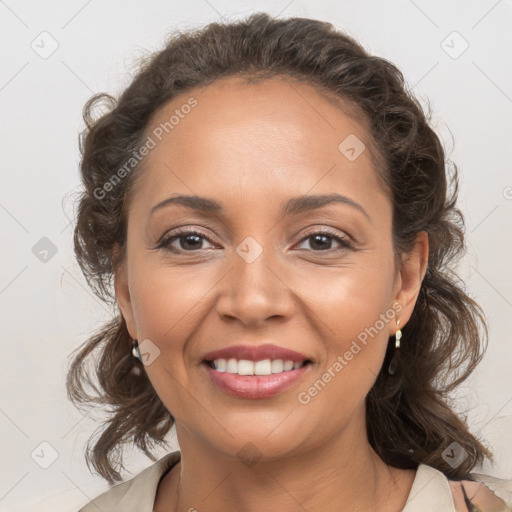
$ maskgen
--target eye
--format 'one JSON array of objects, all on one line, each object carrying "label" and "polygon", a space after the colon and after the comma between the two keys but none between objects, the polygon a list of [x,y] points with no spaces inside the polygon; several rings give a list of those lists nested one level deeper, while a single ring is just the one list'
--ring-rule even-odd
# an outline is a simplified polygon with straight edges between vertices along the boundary
[{"label": "eye", "polygon": [[[326,230],[312,233],[307,236],[301,240],[301,243],[305,241],[311,240],[310,244],[310,248],[315,252],[326,252],[332,250],[336,250],[351,249],[352,247],[348,240],[336,233]],[[341,247],[337,249],[332,249],[332,240],[336,241]]]},{"label": "eye", "polygon": [[[158,246],[158,248],[162,248],[174,252],[190,252],[204,248],[201,247],[203,240],[210,241],[207,237],[198,231],[188,230],[182,230],[166,236]],[[172,247],[172,243],[177,242],[179,243],[175,244],[182,247]]]},{"label": "eye", "polygon": [[[170,234],[164,238],[158,247],[172,252],[191,252],[203,249],[202,245],[204,241],[211,242],[210,239],[200,232],[192,230],[181,230]],[[303,238],[300,242],[310,241],[310,250],[317,252],[323,252],[351,249],[352,247],[348,240],[336,233],[326,230],[312,233]],[[332,248],[332,242],[333,240],[339,244],[340,248]]]}]

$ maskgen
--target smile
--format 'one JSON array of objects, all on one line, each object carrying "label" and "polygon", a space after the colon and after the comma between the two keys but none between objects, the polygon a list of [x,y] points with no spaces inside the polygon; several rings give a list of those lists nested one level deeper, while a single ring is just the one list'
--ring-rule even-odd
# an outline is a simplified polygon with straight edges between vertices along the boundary
[{"label": "smile", "polygon": [[238,360],[234,358],[228,359],[217,359],[210,362],[212,368],[220,372],[242,375],[268,375],[280,373],[297,369],[308,363],[308,360],[301,362],[295,362],[291,360],[275,359],[274,360],[268,359],[257,361],[243,360],[245,359]]},{"label": "smile", "polygon": [[270,398],[289,389],[297,384],[310,369],[311,361],[295,362],[288,360],[267,360],[256,361],[229,359],[217,359],[213,361],[205,361],[202,367],[206,369],[212,383],[226,393],[232,396],[249,399],[261,399]]}]

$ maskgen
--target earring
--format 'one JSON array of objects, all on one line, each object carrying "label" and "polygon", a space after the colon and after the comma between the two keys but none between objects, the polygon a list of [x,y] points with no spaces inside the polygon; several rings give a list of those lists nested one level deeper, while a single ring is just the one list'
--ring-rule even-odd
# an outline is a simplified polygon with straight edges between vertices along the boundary
[{"label": "earring", "polygon": [[133,340],[132,356],[136,358],[142,362],[143,360],[140,351],[138,343],[138,340]]},{"label": "earring", "polygon": [[399,356],[400,342],[402,335],[402,333],[399,327],[400,325],[400,319],[396,323],[398,328],[395,334],[395,348],[393,356],[388,368],[388,372],[390,375],[394,375],[398,369],[399,363]]}]

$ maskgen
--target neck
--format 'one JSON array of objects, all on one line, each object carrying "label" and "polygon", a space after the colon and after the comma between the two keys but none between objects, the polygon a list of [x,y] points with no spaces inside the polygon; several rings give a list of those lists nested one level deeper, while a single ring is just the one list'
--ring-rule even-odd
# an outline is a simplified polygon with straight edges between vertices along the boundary
[{"label": "neck", "polygon": [[262,510],[278,510],[284,512],[293,512],[307,510],[349,510],[353,511],[376,510],[383,512],[401,510],[404,506],[414,479],[415,471],[405,471],[387,466],[377,455],[366,440],[366,430],[349,426],[321,446],[316,446],[285,457],[259,459],[255,464],[243,463],[236,455],[230,456],[203,444],[188,431],[183,431],[177,426],[181,455],[181,461],[162,480],[153,511],[180,512],[212,512],[220,510],[237,510],[241,512],[258,512]]}]

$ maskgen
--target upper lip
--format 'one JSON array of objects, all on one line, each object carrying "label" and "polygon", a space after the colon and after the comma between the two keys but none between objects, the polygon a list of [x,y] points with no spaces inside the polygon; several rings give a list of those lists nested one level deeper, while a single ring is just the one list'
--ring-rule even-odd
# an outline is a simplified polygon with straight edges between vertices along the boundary
[{"label": "upper lip", "polygon": [[303,362],[310,359],[305,355],[295,351],[271,344],[263,344],[258,346],[250,345],[236,345],[227,347],[209,352],[204,355],[205,361],[211,361],[219,359],[231,359],[257,361],[268,359],[273,359],[290,360],[294,362]]}]

